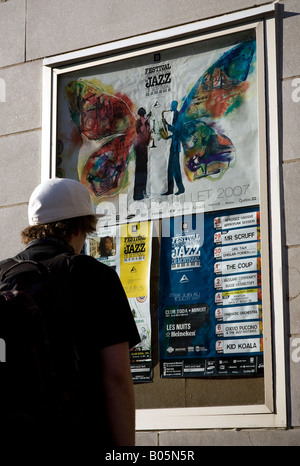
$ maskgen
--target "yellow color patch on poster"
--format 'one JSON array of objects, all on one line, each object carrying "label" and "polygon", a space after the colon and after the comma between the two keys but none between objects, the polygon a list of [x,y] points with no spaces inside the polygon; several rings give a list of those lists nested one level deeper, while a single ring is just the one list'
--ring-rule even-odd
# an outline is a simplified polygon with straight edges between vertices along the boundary
[{"label": "yellow color patch on poster", "polygon": [[120,278],[125,291],[128,298],[140,297],[148,295],[148,282],[150,254],[151,241],[150,228],[150,222],[140,222],[136,223],[121,225],[120,232],[121,247],[120,248]]}]

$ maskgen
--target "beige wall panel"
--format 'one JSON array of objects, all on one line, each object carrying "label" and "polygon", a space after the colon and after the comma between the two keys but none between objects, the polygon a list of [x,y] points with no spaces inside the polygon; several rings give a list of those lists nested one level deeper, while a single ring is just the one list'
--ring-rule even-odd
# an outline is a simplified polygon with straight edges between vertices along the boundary
[{"label": "beige wall panel", "polygon": [[[291,346],[289,375],[290,379],[290,388],[291,410],[290,408],[291,416],[291,426],[300,426],[300,341],[299,334],[296,336],[291,336],[290,341]],[[299,443],[300,446],[300,440]]]},{"label": "beige wall panel", "polygon": [[[1,167],[0,174],[0,186],[5,188],[0,190],[0,207],[28,202],[31,192],[40,181],[40,148],[41,136],[40,131],[34,131],[0,138],[0,163]],[[6,226],[9,228],[11,224],[10,219]]]},{"label": "beige wall panel", "polygon": [[300,185],[299,181],[300,175],[300,162],[298,161],[283,164],[283,182],[284,190],[282,208],[282,214],[285,219],[285,225],[286,243],[288,246],[295,245],[300,245],[300,211],[299,207],[300,189]]},{"label": "beige wall panel", "polygon": [[296,159],[300,158],[300,152],[299,148],[300,144],[300,134],[299,130],[300,112],[300,78],[294,78],[294,79],[283,80],[282,91],[282,99],[283,103],[282,108],[282,146],[283,152],[282,156],[284,161]]},{"label": "beige wall panel", "polygon": [[1,240],[0,247],[0,260],[2,260],[15,255],[24,248],[20,240],[20,232],[26,227],[28,223],[27,218],[27,205],[21,205],[13,207],[5,208],[0,208],[0,236]]},{"label": "beige wall panel", "polygon": [[299,0],[280,0],[281,13],[281,17],[283,21],[282,32],[283,36],[282,41],[282,70],[283,78],[300,75],[300,51],[299,30],[299,26],[300,4]]},{"label": "beige wall panel", "polygon": [[204,431],[159,432],[159,446],[166,446],[178,445],[183,446],[298,446],[300,443],[300,429],[296,429],[287,432],[279,430],[261,430],[257,431],[253,430],[231,430],[225,431],[219,430]]},{"label": "beige wall panel", "polygon": [[9,0],[0,4],[0,67],[6,66],[22,62],[25,60],[25,24],[26,4],[26,0]]},{"label": "beige wall panel", "polygon": [[38,61],[26,63],[16,66],[10,67],[0,70],[0,77],[5,81],[5,93],[6,95],[5,102],[0,102],[0,136],[33,129],[41,127],[42,99],[42,60]]},{"label": "beige wall panel", "polygon": [[[288,288],[289,305],[290,319],[289,326],[290,324],[291,333],[296,334],[300,334],[300,311],[299,313],[300,305],[300,246],[289,248],[288,253],[288,262],[287,275],[289,287]],[[299,385],[300,387],[300,380]]]},{"label": "beige wall panel", "polygon": [[204,0],[171,0],[167,1],[155,0],[151,1],[147,0],[97,0],[87,0],[83,2],[79,0],[50,0],[28,0],[27,42],[26,51],[27,59],[32,59],[54,55],[137,35],[187,23],[267,3],[272,3],[271,0],[212,0],[208,2]]}]

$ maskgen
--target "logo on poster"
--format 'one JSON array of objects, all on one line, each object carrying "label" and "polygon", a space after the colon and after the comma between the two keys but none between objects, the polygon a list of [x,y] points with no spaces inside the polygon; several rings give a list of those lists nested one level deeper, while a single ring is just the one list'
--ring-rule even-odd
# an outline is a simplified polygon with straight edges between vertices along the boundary
[{"label": "logo on poster", "polygon": [[189,280],[187,276],[185,275],[183,275],[180,280],[180,283],[185,283],[189,282]]}]

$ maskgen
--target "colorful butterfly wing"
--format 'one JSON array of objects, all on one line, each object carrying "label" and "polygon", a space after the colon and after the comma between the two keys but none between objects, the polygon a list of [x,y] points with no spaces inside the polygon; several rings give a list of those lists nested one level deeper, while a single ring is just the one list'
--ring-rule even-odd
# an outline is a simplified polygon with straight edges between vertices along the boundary
[{"label": "colorful butterfly wing", "polygon": [[104,145],[89,156],[86,161],[81,172],[80,181],[88,187],[90,194],[94,199],[98,199],[115,195],[120,191],[127,176],[128,155],[131,147],[131,141],[123,136],[122,135],[116,137],[112,140],[105,143]]},{"label": "colorful butterfly wing", "polygon": [[212,174],[220,173],[235,161],[235,150],[232,141],[226,136],[221,134],[215,127],[216,120],[227,115],[242,104],[249,85],[247,81],[255,51],[255,41],[246,41],[234,47],[224,54],[199,78],[184,101],[180,111],[182,134],[182,143],[184,151],[184,166],[186,175],[190,181]]},{"label": "colorful butterfly wing", "polygon": [[80,181],[88,188],[93,198],[97,200],[104,196],[110,196],[119,191],[125,178],[125,171],[127,167],[129,154],[135,134],[135,118],[133,114],[133,104],[127,96],[119,93],[113,94],[106,92],[99,86],[83,80],[77,80],[69,83],[66,87],[66,94],[68,99],[71,118],[81,135],[83,144],[92,141],[99,142],[97,151],[92,149],[92,153],[85,154],[84,159],[78,167]]},{"label": "colorful butterfly wing", "polygon": [[221,174],[235,161],[235,149],[231,140],[226,136],[222,134],[211,126],[203,122],[199,121],[195,123],[195,127],[191,136],[183,142],[184,154],[184,169],[189,181],[193,181],[203,177]]}]

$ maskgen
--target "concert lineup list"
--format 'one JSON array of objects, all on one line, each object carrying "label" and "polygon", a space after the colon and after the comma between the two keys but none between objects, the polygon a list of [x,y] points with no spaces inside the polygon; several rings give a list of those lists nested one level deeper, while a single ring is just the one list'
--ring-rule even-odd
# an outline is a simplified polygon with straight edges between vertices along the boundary
[{"label": "concert lineup list", "polygon": [[161,246],[159,308],[159,324],[161,377],[234,376],[263,376],[263,335],[261,281],[260,228],[260,217],[258,207],[244,208],[198,214],[171,219],[170,234],[162,237]]}]

